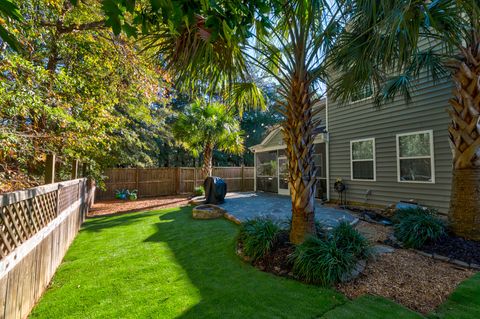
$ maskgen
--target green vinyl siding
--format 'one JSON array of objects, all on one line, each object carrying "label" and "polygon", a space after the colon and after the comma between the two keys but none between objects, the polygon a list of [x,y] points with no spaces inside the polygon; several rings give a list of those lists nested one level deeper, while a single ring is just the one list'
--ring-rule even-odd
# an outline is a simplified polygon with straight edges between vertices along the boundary
[{"label": "green vinyl siding", "polygon": [[[378,205],[388,205],[401,200],[416,200],[421,204],[436,208],[442,213],[448,213],[451,183],[452,154],[449,146],[448,133],[449,116],[445,110],[449,106],[448,101],[451,96],[452,86],[449,81],[434,83],[425,76],[416,83],[412,101],[408,105],[401,96],[381,107],[374,106],[372,99],[368,99],[344,105],[329,100],[328,113],[330,141],[329,149],[330,153],[330,177],[331,199],[337,199],[337,194],[333,189],[333,184],[337,178],[342,178],[347,183],[347,201]],[[396,135],[399,134],[433,130],[435,183],[420,183],[398,182],[397,165]],[[350,141],[375,137],[376,169],[376,181],[351,181]]]}]

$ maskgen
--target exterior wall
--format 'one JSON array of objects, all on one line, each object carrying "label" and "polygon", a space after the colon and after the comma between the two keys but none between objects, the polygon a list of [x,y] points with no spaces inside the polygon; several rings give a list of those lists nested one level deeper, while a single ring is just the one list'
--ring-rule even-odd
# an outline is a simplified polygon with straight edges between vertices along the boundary
[{"label": "exterior wall", "polygon": [[[329,99],[328,112],[328,117],[330,173],[330,196],[334,201],[337,197],[337,193],[332,188],[337,178],[342,178],[347,186],[347,201],[384,206],[402,200],[414,199],[421,204],[436,208],[442,213],[448,213],[451,185],[452,155],[449,145],[448,132],[449,116],[445,110],[448,106],[448,101],[451,97],[452,83],[445,81],[436,84],[424,75],[416,84],[412,102],[407,105],[402,97],[398,97],[392,102],[378,108],[374,106],[371,99],[355,102],[344,106]],[[426,130],[433,130],[435,183],[418,183],[398,182],[397,165],[396,134]],[[350,141],[363,138],[375,138],[376,164],[376,181],[351,181]]]}]

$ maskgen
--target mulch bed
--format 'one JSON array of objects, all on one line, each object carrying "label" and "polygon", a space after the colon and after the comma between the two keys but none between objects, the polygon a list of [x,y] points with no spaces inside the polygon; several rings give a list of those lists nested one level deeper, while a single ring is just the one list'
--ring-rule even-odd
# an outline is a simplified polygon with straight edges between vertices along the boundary
[{"label": "mulch bed", "polygon": [[187,196],[162,196],[164,197],[146,198],[141,198],[135,201],[123,200],[108,200],[95,203],[87,215],[88,217],[108,215],[143,211],[176,207],[188,205],[188,200]]},{"label": "mulch bed", "polygon": [[294,246],[289,241],[289,236],[288,232],[282,232],[276,245],[269,254],[258,260],[254,262],[254,266],[263,271],[270,272],[282,276],[292,276],[291,269],[292,271],[292,265],[289,261],[289,256],[294,250]]},{"label": "mulch bed", "polygon": [[472,263],[480,265],[480,241],[475,241],[467,240],[463,238],[451,235],[445,236],[438,240],[434,242],[425,244],[421,249],[421,250],[429,253],[433,253],[455,259],[463,261],[467,263]]},{"label": "mulch bed", "polygon": [[337,285],[337,289],[350,298],[356,298],[365,294],[379,295],[395,301],[409,308],[423,313],[427,313],[432,311],[446,300],[449,295],[454,291],[458,284],[473,275],[474,271],[457,267],[453,265],[420,255],[410,250],[396,249],[394,253],[379,256],[376,260],[368,262],[365,270],[358,278],[350,282]]},{"label": "mulch bed", "polygon": [[[337,284],[336,289],[352,299],[356,298],[365,294],[378,295],[395,301],[415,311],[423,313],[431,312],[444,302],[460,283],[473,275],[475,271],[421,255],[411,250],[401,249],[395,249],[393,253],[389,253],[378,256],[368,261],[365,269],[360,276],[350,282]],[[289,256],[294,250],[294,246],[288,242],[288,232],[283,232],[279,241],[269,254],[252,264],[260,270],[278,275],[297,279],[292,272],[292,265],[289,261]],[[394,228],[364,221],[360,221],[355,227],[373,244],[384,243],[393,231]],[[241,244],[239,248],[241,255]]]}]

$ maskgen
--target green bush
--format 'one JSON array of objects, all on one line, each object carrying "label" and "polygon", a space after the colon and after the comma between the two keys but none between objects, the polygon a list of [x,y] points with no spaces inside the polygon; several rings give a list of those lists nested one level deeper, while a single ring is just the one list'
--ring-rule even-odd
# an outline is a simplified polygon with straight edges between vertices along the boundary
[{"label": "green bush", "polygon": [[445,226],[442,220],[431,214],[411,214],[403,217],[395,227],[395,237],[399,240],[408,248],[419,248],[429,241],[433,241],[439,238],[445,234]]},{"label": "green bush", "polygon": [[410,216],[427,215],[436,216],[438,212],[434,209],[425,208],[421,207],[408,207],[410,208],[406,208],[398,209],[395,212],[395,213],[392,218],[392,221],[397,224],[404,219]]},{"label": "green bush", "polygon": [[203,186],[199,186],[194,188],[194,195],[197,196],[201,196],[205,195],[205,191]]},{"label": "green bush", "polygon": [[337,241],[332,236],[325,240],[313,237],[309,237],[301,244],[297,246],[294,252],[291,256],[291,260],[293,264],[293,272],[307,282],[319,284],[323,286],[329,286],[340,281],[343,276],[351,272],[354,268],[356,264],[356,259],[353,254],[339,246]]},{"label": "green bush", "polygon": [[334,228],[332,232],[332,236],[337,243],[338,246],[352,254],[355,258],[360,259],[365,259],[369,257],[370,253],[370,246],[368,240],[355,229],[350,223],[344,221],[339,223],[339,225]]},{"label": "green bush", "polygon": [[261,258],[271,251],[278,240],[281,230],[280,226],[271,220],[263,218],[256,219],[253,219],[243,223],[240,230],[239,239],[243,245],[244,254],[255,260]]}]

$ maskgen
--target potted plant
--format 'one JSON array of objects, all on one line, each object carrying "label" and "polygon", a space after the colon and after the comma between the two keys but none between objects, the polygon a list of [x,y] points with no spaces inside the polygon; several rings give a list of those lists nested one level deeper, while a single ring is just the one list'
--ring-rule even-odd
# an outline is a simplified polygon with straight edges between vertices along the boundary
[{"label": "potted plant", "polygon": [[138,196],[137,193],[138,195],[138,190],[134,189],[136,190],[129,191],[128,195],[128,199],[134,201],[132,200],[137,200]]},{"label": "potted plant", "polygon": [[118,199],[126,199],[127,197],[128,190],[126,189],[117,189],[115,192],[115,198]]}]

